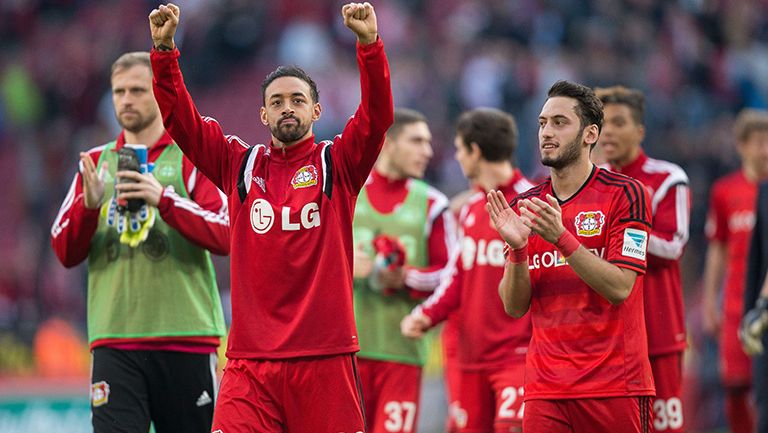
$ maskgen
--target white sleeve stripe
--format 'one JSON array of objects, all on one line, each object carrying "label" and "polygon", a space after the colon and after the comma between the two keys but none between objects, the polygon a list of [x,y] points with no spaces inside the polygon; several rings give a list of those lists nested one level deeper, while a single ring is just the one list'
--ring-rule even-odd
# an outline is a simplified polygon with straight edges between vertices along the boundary
[{"label": "white sleeve stripe", "polygon": [[652,234],[649,239],[648,252],[653,255],[659,257],[672,260],[678,259],[682,254],[689,236],[688,194],[688,186],[680,184],[675,189],[675,207],[676,229],[672,240],[666,240]]},{"label": "white sleeve stripe", "polygon": [[187,211],[195,215],[202,217],[205,221],[225,226],[229,225],[229,220],[226,201],[219,212],[215,213],[202,208],[195,202],[189,199],[183,198],[170,188],[166,188],[163,193],[163,195],[170,198],[173,202],[174,206]]},{"label": "white sleeve stripe", "polygon": [[672,173],[664,181],[655,192],[652,201],[652,213],[656,213],[655,212],[659,204],[669,192],[670,189],[676,185],[688,185],[688,178],[684,174]]},{"label": "white sleeve stripe", "polygon": [[[440,283],[434,291],[432,295],[424,301],[421,305],[429,307],[439,302],[440,299],[444,296],[447,289],[452,283],[454,278],[458,271],[458,262],[461,255],[461,249],[459,244],[457,243],[451,252],[447,266],[444,269],[444,274]],[[417,306],[413,311],[421,311],[420,307]],[[462,234],[459,234],[459,238],[461,238]]]},{"label": "white sleeve stripe", "polygon": [[196,185],[196,179],[198,170],[194,165],[191,173],[187,182],[186,189],[187,187],[187,193],[191,195]]},{"label": "white sleeve stripe", "polygon": [[[443,268],[430,272],[423,272],[416,270],[412,270],[406,274],[406,285],[414,289],[422,291],[431,291],[438,287],[449,271],[450,255],[449,260]],[[442,212],[438,216],[442,216],[444,224],[444,239],[446,250],[450,254],[456,247],[456,230],[454,218],[450,211],[444,207]]]},{"label": "white sleeve stripe", "polygon": [[61,220],[63,216],[69,209],[74,202],[76,189],[77,175],[75,175],[68,192],[65,198],[54,222],[51,229],[51,234],[53,237],[57,237],[69,223],[69,219],[62,222]]},{"label": "white sleeve stripe", "polygon": [[321,152],[321,160],[323,175],[323,181],[322,190],[323,192],[327,191],[327,183],[329,180],[329,175],[326,163],[326,159],[325,157],[327,152],[331,152],[329,146],[333,143],[328,141],[324,141],[324,146]]},{"label": "white sleeve stripe", "polygon": [[250,187],[252,183],[251,180],[256,157],[260,147],[263,148],[263,145],[256,145],[254,149],[250,153],[245,168],[243,177],[243,181],[245,186],[246,194],[250,191]]}]

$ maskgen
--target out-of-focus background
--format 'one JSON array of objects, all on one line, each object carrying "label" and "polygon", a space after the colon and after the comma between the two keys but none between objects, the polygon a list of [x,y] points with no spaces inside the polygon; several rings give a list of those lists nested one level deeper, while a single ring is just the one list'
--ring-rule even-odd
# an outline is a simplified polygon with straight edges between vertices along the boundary
[{"label": "out-of-focus background", "polygon": [[[571,79],[590,85],[623,84],[641,89],[647,94],[647,154],[681,164],[690,177],[693,196],[691,237],[683,265],[690,347],[686,357],[686,421],[693,433],[725,429],[714,342],[701,333],[700,285],[705,247],[703,229],[709,188],[714,179],[738,167],[731,126],[735,113],[744,106],[765,108],[768,95],[768,0],[381,0],[374,3],[390,61],[396,105],[418,109],[428,116],[434,136],[435,153],[427,178],[449,196],[467,187],[453,156],[453,122],[463,110],[480,106],[499,107],[516,116],[521,136],[517,161],[528,177],[539,178],[546,172],[538,165],[537,115],[550,85],[559,78]],[[118,134],[109,91],[109,66],[122,52],[150,49],[147,16],[155,1],[5,0],[0,3],[0,361],[0,430],[21,433],[90,431],[87,400],[89,359],[85,336],[85,266],[67,270],[58,263],[49,245],[49,229],[75,173],[78,152],[114,139]],[[268,141],[268,132],[256,118],[261,103],[260,82],[278,64],[300,64],[317,82],[324,111],[314,131],[320,139],[338,134],[360,99],[353,35],[341,24],[340,1],[320,0],[181,0],[182,24],[177,40],[186,81],[201,113],[216,117],[225,129],[252,144]],[[422,432],[441,432],[444,405],[438,373],[429,374],[421,420]],[[226,301],[228,289],[228,260],[217,259],[220,287]]]}]

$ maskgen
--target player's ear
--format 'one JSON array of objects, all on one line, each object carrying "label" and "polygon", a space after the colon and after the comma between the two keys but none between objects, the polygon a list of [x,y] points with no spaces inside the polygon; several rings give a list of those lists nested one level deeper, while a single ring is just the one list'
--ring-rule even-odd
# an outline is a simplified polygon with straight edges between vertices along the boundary
[{"label": "player's ear", "polygon": [[260,118],[263,125],[268,126],[267,111],[265,107],[263,105],[260,109]]},{"label": "player's ear", "polygon": [[591,147],[595,143],[597,142],[599,135],[599,130],[597,124],[592,124],[584,128],[583,137],[584,142]]},{"label": "player's ear", "polygon": [[318,102],[313,104],[313,108],[312,121],[317,121],[320,119],[322,111],[322,107],[320,103]]}]

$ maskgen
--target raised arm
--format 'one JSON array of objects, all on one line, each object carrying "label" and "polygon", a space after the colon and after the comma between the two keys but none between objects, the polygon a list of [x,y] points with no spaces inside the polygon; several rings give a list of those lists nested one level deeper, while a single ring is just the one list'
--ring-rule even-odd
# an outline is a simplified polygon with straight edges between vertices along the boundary
[{"label": "raised arm", "polygon": [[149,21],[154,47],[151,53],[153,76],[153,89],[162,114],[165,127],[185,154],[216,186],[229,195],[235,184],[238,169],[248,145],[235,136],[228,136],[224,134],[220,125],[214,118],[200,116],[186,88],[178,62],[179,52],[175,44],[174,37],[180,18],[180,10],[176,5],[169,3],[160,6],[149,14]]},{"label": "raised arm", "polygon": [[337,136],[332,150],[334,163],[338,164],[340,170],[336,171],[344,184],[355,194],[361,189],[380,152],[387,129],[391,126],[393,119],[393,104],[389,68],[382,41],[378,36],[376,15],[372,6],[367,3],[350,3],[341,8],[345,25],[353,31],[357,38],[357,58],[360,74],[361,102],[356,112],[346,125],[342,134]]}]

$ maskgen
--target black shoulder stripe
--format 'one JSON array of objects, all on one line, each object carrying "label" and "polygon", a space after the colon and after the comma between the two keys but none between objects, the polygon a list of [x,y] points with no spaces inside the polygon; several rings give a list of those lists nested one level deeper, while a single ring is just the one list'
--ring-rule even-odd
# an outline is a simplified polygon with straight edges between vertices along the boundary
[{"label": "black shoulder stripe", "polygon": [[244,174],[246,167],[248,161],[251,153],[255,150],[255,146],[249,148],[244,154],[239,171],[238,175],[237,186],[238,195],[240,199],[241,203],[244,202],[247,194],[246,185],[246,181],[251,181],[244,179]]},{"label": "black shoulder stripe", "polygon": [[547,184],[547,182],[543,183],[535,186],[515,196],[510,203],[510,207],[514,207],[520,200],[529,198],[534,196],[538,196]]},{"label": "black shoulder stripe", "polygon": [[331,155],[331,144],[329,144],[324,147],[322,156],[323,160],[324,169],[323,178],[323,191],[330,201],[332,197],[333,181],[333,167]]},{"label": "black shoulder stripe", "polygon": [[596,180],[601,183],[607,185],[612,186],[616,186],[621,187],[627,199],[630,204],[629,213],[629,218],[636,218],[634,211],[634,203],[637,201],[633,199],[629,189],[625,183],[619,183],[611,181],[602,177],[598,176]]},{"label": "black shoulder stripe", "polygon": [[620,260],[610,260],[610,263],[617,264],[622,264],[644,272],[646,271],[646,266],[640,265],[636,263],[628,261]]},{"label": "black shoulder stripe", "polygon": [[645,202],[645,197],[642,191],[642,186],[634,179],[624,175],[603,170],[601,173],[605,178],[614,181],[616,184],[627,185],[631,188],[633,200],[630,200],[630,218],[640,218],[644,216]]},{"label": "black shoulder stripe", "polygon": [[650,228],[652,226],[647,220],[643,219],[623,218],[624,219],[619,219],[619,222],[637,222],[642,224]]}]

